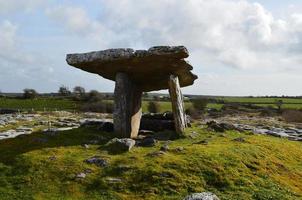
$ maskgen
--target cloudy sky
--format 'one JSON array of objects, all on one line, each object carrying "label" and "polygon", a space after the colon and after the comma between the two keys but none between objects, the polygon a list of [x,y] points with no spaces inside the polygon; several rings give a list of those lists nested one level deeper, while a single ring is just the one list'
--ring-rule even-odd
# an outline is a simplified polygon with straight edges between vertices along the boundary
[{"label": "cloudy sky", "polygon": [[185,45],[189,50],[190,54],[189,61],[194,67],[194,72],[200,77],[193,86],[184,88],[184,93],[211,95],[302,95],[302,0],[294,0],[181,0],[89,0],[85,1],[75,0],[0,0],[0,91],[5,92],[19,92],[26,88],[33,88],[40,92],[49,92],[56,91],[61,84],[72,88],[77,85],[84,86],[87,90],[92,89],[109,92],[114,90],[114,83],[104,79],[97,75],[87,73],[66,65],[65,58],[66,53],[83,52],[110,48],[125,47],[143,49],[158,45]]}]

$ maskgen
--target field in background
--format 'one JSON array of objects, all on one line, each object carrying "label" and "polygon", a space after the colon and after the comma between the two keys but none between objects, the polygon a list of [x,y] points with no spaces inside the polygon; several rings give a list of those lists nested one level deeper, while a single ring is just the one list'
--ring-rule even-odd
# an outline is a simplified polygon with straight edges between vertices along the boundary
[{"label": "field in background", "polygon": [[[0,108],[15,109],[25,110],[46,111],[64,110],[73,111],[79,110],[81,102],[72,100],[71,98],[44,97],[43,98],[31,99],[4,98],[0,98]],[[265,107],[269,106],[276,107],[276,102],[281,99],[283,102],[282,108],[293,109],[302,109],[302,99],[286,98],[276,98],[252,97],[254,98],[248,97],[214,97],[213,99],[224,102],[222,103],[209,103],[207,107],[210,108],[220,109],[226,103],[243,103],[252,104],[260,106]],[[168,101],[160,101],[160,108],[161,112],[167,111],[171,111],[171,103]],[[143,101],[142,107],[143,112],[147,112],[148,101]],[[189,101],[185,101],[185,107],[188,108],[192,105]],[[105,100],[108,101],[113,101],[111,100]]]},{"label": "field in background", "polygon": [[47,98],[27,99],[4,98],[0,98],[0,108],[13,109],[27,110],[31,110],[33,109],[36,111],[46,111],[67,110],[76,110],[78,106],[78,103],[72,100],[68,99],[57,98],[47,97]]}]

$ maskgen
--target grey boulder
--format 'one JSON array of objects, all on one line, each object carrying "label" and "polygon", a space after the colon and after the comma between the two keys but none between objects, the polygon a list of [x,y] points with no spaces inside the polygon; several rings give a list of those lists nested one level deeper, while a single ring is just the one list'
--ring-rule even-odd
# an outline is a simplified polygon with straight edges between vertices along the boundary
[{"label": "grey boulder", "polygon": [[220,200],[216,195],[210,192],[205,192],[201,193],[194,193],[189,195],[182,200]]},{"label": "grey boulder", "polygon": [[121,138],[123,139],[114,138],[108,142],[106,146],[108,151],[112,153],[120,153],[130,151],[135,145],[135,140],[128,138]]}]

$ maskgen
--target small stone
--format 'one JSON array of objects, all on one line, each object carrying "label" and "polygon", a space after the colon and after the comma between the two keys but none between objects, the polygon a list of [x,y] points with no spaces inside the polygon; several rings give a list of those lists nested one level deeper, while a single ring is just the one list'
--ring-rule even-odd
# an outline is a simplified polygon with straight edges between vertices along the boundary
[{"label": "small stone", "polygon": [[277,132],[269,130],[269,131],[266,132],[267,135],[269,135],[277,137],[289,137],[289,135],[285,133],[281,132]]},{"label": "small stone", "polygon": [[93,170],[91,169],[85,169],[84,172],[85,174],[89,174],[93,172]]},{"label": "small stone", "polygon": [[145,137],[139,144],[140,146],[147,147],[151,147],[156,145],[156,140],[152,137]]},{"label": "small stone", "polygon": [[53,161],[57,159],[56,156],[51,156],[50,155],[49,160]]},{"label": "small stone", "polygon": [[160,149],[161,151],[165,152],[169,151],[169,148],[168,144],[164,144]]},{"label": "small stone", "polygon": [[86,175],[85,173],[80,173],[76,175],[76,178],[79,179],[83,179],[87,176]]},{"label": "small stone", "polygon": [[90,145],[86,144],[81,145],[86,149],[90,148],[89,147],[89,146]]},{"label": "small stone", "polygon": [[188,136],[192,139],[195,139],[198,135],[198,133],[194,131]]},{"label": "small stone", "polygon": [[130,151],[134,146],[136,142],[135,141],[135,140],[129,138],[117,139],[119,138],[114,138],[108,142],[106,146],[108,150],[112,153],[120,153]]},{"label": "small stone", "polygon": [[184,151],[184,147],[178,147],[174,150],[177,152],[181,152]]},{"label": "small stone", "polygon": [[97,156],[95,156],[90,158],[84,161],[89,164],[94,164],[100,167],[104,167],[108,166],[108,162],[104,159],[101,158]]},{"label": "small stone", "polygon": [[210,192],[204,192],[202,193],[194,193],[190,195],[189,195],[182,200],[220,200],[216,195]]},{"label": "small stone", "polygon": [[106,180],[108,183],[118,183],[122,182],[122,179],[118,178],[111,177],[107,177]]}]

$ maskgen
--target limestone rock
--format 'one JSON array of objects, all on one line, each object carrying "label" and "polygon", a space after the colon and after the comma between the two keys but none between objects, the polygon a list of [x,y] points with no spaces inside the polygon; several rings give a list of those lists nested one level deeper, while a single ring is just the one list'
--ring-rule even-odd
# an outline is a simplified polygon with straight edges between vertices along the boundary
[{"label": "limestone rock", "polygon": [[123,139],[114,138],[108,142],[106,146],[108,151],[109,150],[112,153],[120,153],[129,151],[133,148],[135,144],[135,140],[128,138],[121,138]]},{"label": "limestone rock", "polygon": [[182,87],[192,85],[197,78],[198,77],[191,72],[192,67],[188,62],[183,59],[189,56],[187,49],[183,46],[159,46],[153,47],[147,50],[135,50],[127,48],[111,49],[86,53],[76,54],[68,54],[66,58],[67,63],[70,65],[89,72],[98,74],[107,79],[114,81],[117,73],[122,72],[127,73],[134,82],[141,87],[142,91],[148,91],[164,89],[168,89],[168,85],[167,81],[172,73],[173,74],[179,77],[180,86]]},{"label": "limestone rock", "polygon": [[95,156],[90,158],[84,161],[89,164],[94,164],[100,167],[105,167],[109,164],[108,163],[106,160],[99,157],[97,156]]},{"label": "limestone rock", "polygon": [[205,192],[201,193],[194,193],[184,198],[184,200],[219,200],[219,198],[214,194],[210,192]]},{"label": "limestone rock", "polygon": [[146,147],[152,147],[156,145],[156,140],[152,137],[145,137],[141,142],[140,140],[139,146]]}]

